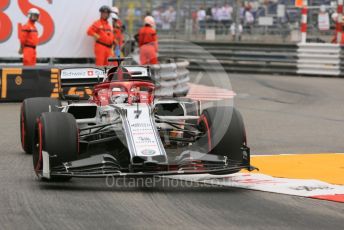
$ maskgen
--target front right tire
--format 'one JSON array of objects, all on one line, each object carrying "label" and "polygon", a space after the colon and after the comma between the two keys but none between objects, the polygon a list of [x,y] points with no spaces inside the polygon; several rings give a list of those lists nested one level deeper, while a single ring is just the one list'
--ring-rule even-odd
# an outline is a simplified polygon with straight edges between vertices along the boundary
[{"label": "front right tire", "polygon": [[[217,155],[226,156],[232,162],[242,163],[247,160],[244,155],[243,151],[243,147],[247,145],[245,128],[242,116],[238,110],[233,107],[212,107],[204,110],[201,115],[199,123],[200,129],[205,133],[203,137],[199,140],[200,145],[207,153]],[[232,170],[234,171],[229,173],[235,173],[241,170]]]},{"label": "front right tire", "polygon": [[[78,130],[75,118],[71,114],[67,113],[57,112],[49,112],[47,113],[42,113],[42,114],[36,124],[35,133],[34,143],[35,143],[33,154],[33,165],[36,173],[40,178],[43,168],[43,160],[42,153],[43,151],[47,152],[50,158],[50,169],[54,167],[62,165],[62,163],[73,161],[77,159],[78,155],[79,148],[78,137]],[[65,181],[71,178],[67,176],[51,176],[49,181]]]}]

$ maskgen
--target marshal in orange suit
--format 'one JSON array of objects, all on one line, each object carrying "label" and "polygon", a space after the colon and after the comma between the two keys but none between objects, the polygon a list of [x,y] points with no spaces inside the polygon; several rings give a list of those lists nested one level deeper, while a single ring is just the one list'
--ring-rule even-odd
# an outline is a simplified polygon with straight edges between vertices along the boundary
[{"label": "marshal in orange suit", "polygon": [[158,40],[155,28],[155,22],[154,18],[150,16],[146,16],[144,20],[144,24],[145,24],[140,30],[138,34],[138,40],[140,51],[140,59],[141,65],[158,64],[157,54],[158,50]]},{"label": "marshal in orange suit", "polygon": [[23,65],[26,66],[35,66],[36,64],[36,48],[38,44],[39,39],[38,38],[38,33],[37,29],[35,25],[36,22],[39,18],[40,13],[38,9],[34,8],[33,8],[29,10],[28,15],[29,20],[28,21],[24,26],[22,26],[19,36],[20,41],[20,45],[19,54],[23,54]]},{"label": "marshal in orange suit", "polygon": [[110,7],[106,6],[102,6],[99,10],[101,14],[101,15],[100,19],[96,21],[88,28],[87,33],[90,36],[94,37],[95,41],[94,48],[95,57],[97,66],[104,66],[108,65],[108,58],[112,56],[113,56],[113,46],[114,38],[113,29],[108,20],[110,16],[111,11]]}]

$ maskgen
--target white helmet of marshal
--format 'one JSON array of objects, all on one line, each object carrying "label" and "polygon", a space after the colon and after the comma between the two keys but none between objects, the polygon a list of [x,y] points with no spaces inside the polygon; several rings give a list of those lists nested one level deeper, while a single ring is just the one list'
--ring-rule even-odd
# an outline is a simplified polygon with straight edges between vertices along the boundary
[{"label": "white helmet of marshal", "polygon": [[118,15],[119,15],[119,9],[116,7],[112,7],[112,12]]},{"label": "white helmet of marshal", "polygon": [[338,16],[338,14],[337,13],[333,13],[331,16],[332,20],[335,22],[337,22]]},{"label": "white helmet of marshal", "polygon": [[111,14],[111,18],[115,20],[118,20],[119,18],[117,14],[112,12]]},{"label": "white helmet of marshal", "polygon": [[36,8],[31,8],[28,12],[28,17],[32,17],[30,16],[35,15],[39,16],[40,15],[40,11]]},{"label": "white helmet of marshal", "polygon": [[147,24],[153,27],[155,27],[155,21],[153,17],[151,16],[146,16],[144,19],[144,24]]}]

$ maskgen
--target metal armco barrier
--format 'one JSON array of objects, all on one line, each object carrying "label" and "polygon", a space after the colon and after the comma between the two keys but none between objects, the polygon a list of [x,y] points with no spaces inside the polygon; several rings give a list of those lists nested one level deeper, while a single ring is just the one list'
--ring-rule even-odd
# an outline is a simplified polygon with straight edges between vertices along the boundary
[{"label": "metal armco barrier", "polygon": [[159,97],[185,96],[188,93],[189,89],[188,83],[190,79],[189,76],[189,70],[187,69],[189,66],[189,62],[185,60],[163,58],[159,58],[159,64],[151,65],[151,69],[153,77],[157,84],[157,88],[154,94]]},{"label": "metal armco barrier", "polygon": [[310,43],[302,43],[298,45],[298,63],[297,65],[298,69],[297,74],[317,75],[338,76],[341,74],[341,47],[337,44],[332,44]]},{"label": "metal armco barrier", "polygon": [[1,85],[0,90],[0,102],[18,102],[30,97],[49,97],[58,98],[59,84],[59,80],[58,69],[52,68],[41,68],[37,69],[33,68],[0,68],[0,81]]},{"label": "metal armco barrier", "polygon": [[[187,59],[190,63],[189,70],[196,70],[200,71],[205,68],[210,67],[214,70],[224,70],[228,72],[239,73],[252,73],[275,74],[326,76],[343,76],[342,71],[344,68],[344,57],[341,46],[337,44],[325,43],[279,44],[231,43],[196,42],[190,43],[182,41],[170,40],[172,41],[161,41],[159,47],[161,55],[165,56],[183,58]],[[214,61],[221,65],[212,65]]]},{"label": "metal armco barrier", "polygon": [[171,57],[186,58],[190,63],[189,70],[202,70],[205,65],[211,65],[211,62],[217,60],[225,71],[241,73],[257,73],[280,74],[297,74],[298,55],[297,51],[299,47],[295,44],[260,44],[246,43],[196,42],[190,43],[182,41],[170,40],[172,41],[161,41],[159,44],[159,49],[160,55]]}]

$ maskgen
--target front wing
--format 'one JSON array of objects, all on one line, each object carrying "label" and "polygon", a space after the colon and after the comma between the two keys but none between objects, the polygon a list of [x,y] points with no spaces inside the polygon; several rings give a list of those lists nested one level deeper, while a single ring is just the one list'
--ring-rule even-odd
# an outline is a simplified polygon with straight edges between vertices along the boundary
[{"label": "front wing", "polygon": [[50,167],[54,157],[47,154],[43,154],[44,167],[42,171],[37,173],[42,177],[47,178],[58,176],[63,176],[85,178],[121,177],[129,177],[160,176],[169,175],[192,174],[202,174],[206,173],[215,174],[230,174],[245,169],[251,171],[257,168],[250,165],[249,148],[244,149],[246,158],[239,162],[228,159],[226,156],[219,156],[207,154],[203,154],[198,152],[187,151],[180,156],[167,161],[169,164],[150,161],[138,164],[133,164],[126,168],[122,168],[115,157],[109,154],[105,154],[95,155],[84,159],[62,163],[61,165]]}]

